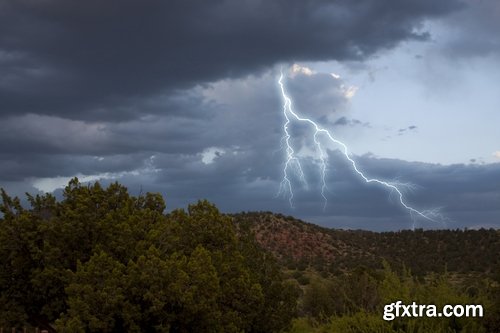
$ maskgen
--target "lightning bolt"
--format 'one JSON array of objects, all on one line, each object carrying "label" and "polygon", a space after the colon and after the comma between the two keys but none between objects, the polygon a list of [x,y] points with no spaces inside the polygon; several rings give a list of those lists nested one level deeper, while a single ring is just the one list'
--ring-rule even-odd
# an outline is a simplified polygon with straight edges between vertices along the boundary
[{"label": "lightning bolt", "polygon": [[335,138],[327,129],[323,128],[311,119],[302,117],[292,109],[292,99],[287,95],[285,87],[283,71],[282,70],[278,82],[284,103],[283,104],[283,113],[285,120],[283,125],[284,137],[282,142],[285,146],[286,157],[283,172],[283,177],[278,194],[289,193],[289,202],[292,208],[294,195],[289,172],[294,169],[302,182],[306,184],[304,173],[299,159],[296,155],[291,143],[291,137],[289,127],[293,120],[311,125],[315,131],[313,136],[314,142],[319,153],[320,171],[322,183],[321,190],[321,194],[324,200],[324,208],[326,208],[327,202],[325,191],[327,189],[326,182],[326,178],[327,164],[326,157],[318,137],[322,135],[341,148],[341,151],[345,158],[351,165],[354,172],[367,183],[373,183],[381,185],[396,194],[400,205],[408,211],[413,219],[415,215],[437,223],[436,218],[440,215],[434,210],[421,211],[412,207],[405,201],[401,187],[405,187],[406,184],[397,182],[391,183],[380,179],[367,177],[358,167],[356,163],[350,156],[349,150],[346,144]]}]

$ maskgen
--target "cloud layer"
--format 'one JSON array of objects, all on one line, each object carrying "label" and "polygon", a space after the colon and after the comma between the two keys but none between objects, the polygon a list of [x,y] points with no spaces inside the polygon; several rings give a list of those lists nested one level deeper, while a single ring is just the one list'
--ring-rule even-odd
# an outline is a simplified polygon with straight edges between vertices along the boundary
[{"label": "cloud layer", "polygon": [[[281,102],[276,83],[279,67],[302,61],[363,61],[406,41],[428,41],[433,37],[423,28],[425,20],[459,14],[465,6],[458,1],[404,0],[325,1],[278,0],[154,1],[123,0],[119,4],[94,0],[75,2],[59,0],[0,0],[0,184],[15,194],[57,187],[68,177],[80,175],[86,179],[120,180],[134,191],[158,191],[165,194],[169,208],[177,208],[204,197],[214,201],[226,211],[253,210],[274,210],[296,215],[332,226],[378,229],[397,229],[411,226],[408,215],[397,206],[385,190],[364,185],[352,173],[331,146],[328,182],[330,204],[323,213],[320,195],[315,190],[319,180],[313,161],[306,165],[311,192],[297,186],[295,211],[289,208],[286,198],[275,198],[282,175],[282,125]],[[443,212],[452,219],[451,226],[499,223],[499,197],[492,179],[499,179],[499,165],[444,166],[383,159],[368,155],[355,157],[368,173],[388,179],[398,177],[423,186],[417,192],[408,194],[410,200],[421,208],[444,207]],[[316,73],[300,66],[288,72],[288,87],[298,110],[335,129],[369,127],[370,123],[350,117],[347,110],[358,89],[336,74]],[[301,139],[307,128],[296,126],[291,128],[297,138],[294,142],[300,154],[306,154],[310,144]],[[408,133],[416,128],[412,125],[399,131]]]},{"label": "cloud layer", "polygon": [[144,113],[175,112],[175,104],[168,109],[151,99],[167,92],[230,77],[238,77],[258,71],[280,62],[308,60],[363,59],[382,49],[391,47],[404,40],[425,39],[430,36],[420,28],[423,20],[452,12],[461,7],[455,0],[444,0],[437,3],[431,0],[335,1],[316,0],[307,2],[296,0],[260,1],[222,1],[148,1],[126,0],[118,4],[93,0],[76,3],[62,0],[33,1],[27,0],[1,0],[0,5],[0,68],[2,75],[0,82],[1,114],[33,113],[85,120],[113,120],[128,119]]}]

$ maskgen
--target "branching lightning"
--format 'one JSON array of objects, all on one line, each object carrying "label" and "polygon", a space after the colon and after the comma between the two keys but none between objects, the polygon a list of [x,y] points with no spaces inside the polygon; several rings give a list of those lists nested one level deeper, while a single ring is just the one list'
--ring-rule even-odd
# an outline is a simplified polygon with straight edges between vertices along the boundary
[{"label": "branching lightning", "polygon": [[324,136],[333,143],[339,146],[342,153],[351,166],[353,171],[367,183],[376,183],[386,188],[395,194],[401,206],[409,212],[412,217],[419,216],[425,219],[435,222],[439,215],[436,211],[431,210],[421,211],[414,208],[407,204],[404,198],[403,190],[408,184],[397,182],[389,182],[375,178],[369,178],[359,169],[356,163],[350,156],[349,150],[346,144],[335,138],[327,129],[323,128],[311,119],[302,117],[292,109],[292,99],[287,95],[284,82],[284,76],[282,71],[278,81],[283,100],[283,113],[285,120],[283,127],[284,134],[283,141],[285,147],[286,157],[283,172],[283,178],[280,187],[279,193],[285,194],[288,193],[288,198],[291,206],[293,207],[293,199],[294,195],[293,191],[292,182],[289,174],[291,170],[295,171],[303,183],[307,185],[303,170],[299,159],[296,155],[291,143],[291,136],[289,128],[292,120],[308,124],[314,129],[313,139],[317,149],[320,167],[321,181],[321,194],[324,199],[324,207],[326,207],[327,201],[325,190],[327,189],[326,182],[327,160],[323,149],[319,140],[320,135]]}]

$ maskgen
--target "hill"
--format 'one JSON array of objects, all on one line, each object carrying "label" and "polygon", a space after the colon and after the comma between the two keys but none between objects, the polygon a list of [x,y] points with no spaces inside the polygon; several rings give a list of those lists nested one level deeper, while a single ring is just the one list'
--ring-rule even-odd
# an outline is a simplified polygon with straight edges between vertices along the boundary
[{"label": "hill", "polygon": [[382,268],[382,261],[386,260],[393,267],[397,269],[404,266],[417,276],[432,273],[453,272],[460,273],[490,275],[500,267],[500,230],[489,229],[471,230],[406,230],[394,232],[375,232],[360,230],[350,230],[330,229],[302,221],[293,217],[269,212],[250,212],[231,215],[236,224],[250,228],[254,233],[257,241],[263,248],[273,253],[281,263],[291,269],[312,267],[321,272],[326,271],[333,274],[350,271],[360,266],[374,269]]}]

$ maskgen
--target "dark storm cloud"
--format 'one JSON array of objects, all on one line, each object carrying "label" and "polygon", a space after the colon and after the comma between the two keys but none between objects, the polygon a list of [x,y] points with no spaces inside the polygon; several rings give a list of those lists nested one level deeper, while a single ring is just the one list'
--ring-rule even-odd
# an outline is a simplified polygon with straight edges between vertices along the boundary
[{"label": "dark storm cloud", "polygon": [[[389,180],[396,179],[403,182],[411,180],[416,187],[406,193],[409,202],[420,209],[440,208],[443,215],[451,221],[444,224],[420,221],[421,225],[428,227],[461,227],[481,224],[500,227],[500,182],[500,164],[474,165],[457,164],[453,165],[446,165],[410,162],[392,159],[379,159],[367,156],[359,158],[360,165],[371,175]],[[392,224],[394,229],[404,216],[393,215],[398,218],[387,218],[388,225]],[[369,219],[369,213],[365,217],[365,222]]]},{"label": "dark storm cloud", "polygon": [[220,119],[220,113],[210,101],[206,101],[200,96],[190,99],[194,92],[190,91],[175,94],[177,108],[167,115],[149,115],[138,118],[115,122],[111,120],[98,122],[88,122],[52,116],[30,114],[18,116],[5,117],[0,124],[0,151],[5,153],[30,154],[38,154],[109,155],[140,152],[145,150],[150,151],[183,151],[189,154],[211,140],[216,140],[221,131],[207,131],[205,125]]},{"label": "dark storm cloud", "polygon": [[115,173],[131,171],[139,169],[145,165],[152,155],[145,153],[141,153],[122,155],[115,155],[103,157],[83,155],[51,154],[27,154],[23,155],[11,153],[0,153],[0,186],[7,182],[17,181],[21,181],[28,178],[46,178],[62,176],[65,177],[71,177],[77,174],[91,175],[109,172]]},{"label": "dark storm cloud", "polygon": [[[282,127],[281,103],[274,71],[262,75],[241,80],[223,80],[207,86],[198,93],[203,97],[198,105],[189,104],[202,112],[208,104],[212,109],[209,117],[200,118],[158,115],[115,123],[108,122],[94,123],[37,115],[9,118],[1,131],[2,153],[0,160],[0,184],[8,189],[10,193],[21,194],[25,190],[36,193],[32,179],[71,177],[77,174],[90,175],[111,174],[103,179],[104,184],[116,180],[128,186],[131,192],[137,194],[141,191],[156,191],[165,194],[169,209],[183,207],[201,198],[208,198],[226,212],[257,210],[270,210],[300,217],[310,221],[333,227],[360,228],[379,230],[410,228],[413,223],[408,213],[397,203],[397,199],[384,188],[366,184],[355,175],[340,153],[330,151],[327,179],[329,204],[323,212],[318,166],[315,161],[304,162],[303,166],[309,186],[308,190],[301,187],[298,177],[291,175],[294,185],[295,210],[289,207],[287,196],[277,196],[283,171],[283,151],[280,146]],[[500,178],[500,165],[456,165],[446,166],[377,158],[372,155],[354,156],[363,171],[368,175],[388,180],[409,181],[419,186],[406,194],[408,203],[419,209],[442,207],[442,214],[452,221],[444,225],[417,220],[417,226],[430,227],[498,226],[500,211],[499,183],[494,181]],[[330,85],[313,85],[314,74],[306,80],[297,75],[288,79],[296,91],[302,90],[304,96],[318,96],[323,100],[331,100],[343,105],[337,89],[343,83],[333,80]],[[203,151],[210,147],[218,147],[222,152],[208,164],[203,162]],[[16,139],[16,133],[29,132],[22,143]],[[308,144],[297,140],[293,142],[297,148]],[[28,153],[20,153],[24,148]]]},{"label": "dark storm cloud", "polygon": [[[80,174],[91,176],[110,174],[103,182],[118,180],[136,194],[141,190],[163,192],[170,209],[184,206],[201,198],[208,198],[227,212],[246,210],[271,210],[294,215],[332,226],[396,229],[411,226],[408,215],[384,189],[366,185],[356,177],[337,153],[330,153],[327,211],[323,212],[321,197],[317,189],[320,181],[315,162],[303,163],[311,191],[296,187],[296,209],[289,208],[287,197],[276,197],[283,171],[281,102],[273,66],[281,62],[327,60],[363,60],[380,50],[392,47],[402,41],[429,38],[420,25],[425,19],[445,15],[459,8],[458,1],[405,0],[317,1],[284,0],[182,1],[125,1],[0,0],[0,184],[16,194],[27,190],[34,193],[33,180],[48,180]],[[500,179],[499,165],[444,166],[380,159],[368,155],[355,158],[368,174],[388,179],[401,178],[423,186],[413,193],[408,193],[409,202],[421,208],[443,207],[443,213],[456,221],[452,226],[498,224],[498,185],[492,180]],[[362,121],[341,116],[347,102],[345,82],[328,74],[290,77],[287,82],[301,112],[338,125],[366,125]],[[211,163],[203,161],[204,152],[211,148],[218,149]]]},{"label": "dark storm cloud", "polygon": [[[130,171],[138,168],[153,155],[168,156],[170,165],[178,161],[183,161],[186,156],[197,161],[197,167],[201,166],[201,153],[207,148],[216,146],[233,151],[266,151],[270,149],[279,151],[281,112],[278,92],[274,80],[275,73],[269,73],[262,76],[245,80],[226,80],[213,84],[198,92],[202,97],[198,105],[179,94],[178,101],[186,101],[184,106],[179,102],[181,108],[208,115],[200,117],[182,117],[178,115],[153,115],[116,123],[110,122],[87,122],[56,117],[32,114],[4,119],[0,124],[0,187],[5,182],[15,180],[19,181],[25,178],[72,176],[78,173],[85,175],[93,175],[105,172],[117,173]],[[187,91],[185,95],[190,96],[193,91]]]},{"label": "dark storm cloud", "polygon": [[[144,105],[144,98],[163,94],[169,91],[228,77],[236,77],[260,70],[278,62],[294,60],[362,59],[381,49],[391,47],[404,40],[428,38],[427,33],[418,30],[423,19],[447,14],[460,7],[457,1],[445,0],[437,2],[429,0],[339,1],[301,1],[297,0],[255,1],[150,1],[127,0],[118,2],[92,0],[79,2],[58,0],[35,1],[25,0],[0,0],[0,111],[5,114],[36,113],[88,120],[130,119],[142,113],[161,111],[154,107]],[[160,109],[166,112],[174,112],[172,107]]]},{"label": "dark storm cloud", "polygon": [[[357,228],[377,230],[395,230],[413,227],[413,221],[407,211],[398,204],[397,198],[381,186],[367,184],[354,174],[339,152],[331,152],[327,185],[328,204],[325,211],[320,193],[320,184],[316,169],[306,163],[304,167],[309,185],[308,189],[302,188],[298,181],[294,182],[294,209],[289,206],[287,196],[277,196],[282,175],[279,168],[270,168],[268,164],[279,165],[282,157],[269,151],[235,153],[227,153],[216,158],[212,164],[204,166],[197,156],[186,156],[158,154],[155,165],[159,169],[152,173],[120,176],[117,180],[127,185],[132,193],[137,194],[141,191],[156,191],[164,194],[169,209],[184,207],[202,198],[206,198],[215,203],[225,212],[234,212],[252,210],[269,210],[291,215],[330,227],[341,228]],[[415,227],[431,228],[500,227],[500,196],[498,179],[500,179],[500,164],[480,165],[445,165],[410,162],[393,159],[380,159],[367,155],[353,157],[367,175],[388,180],[411,181],[418,185],[415,190],[405,192],[407,203],[420,210],[439,208],[446,222],[432,222],[421,219],[416,220]],[[108,184],[115,179],[102,181]],[[20,188],[19,184],[12,188]]]},{"label": "dark storm cloud", "polygon": [[[160,170],[153,179],[137,177],[122,179],[133,189],[143,188],[164,192],[170,208],[183,207],[201,198],[206,198],[215,203],[224,211],[231,212],[246,210],[269,210],[288,214],[331,227],[389,230],[411,228],[413,222],[408,212],[399,205],[396,197],[381,186],[367,184],[354,174],[339,152],[331,152],[327,180],[328,190],[326,194],[329,200],[325,212],[320,194],[320,182],[317,169],[307,162],[303,166],[310,186],[306,191],[294,177],[294,209],[290,208],[287,196],[277,196],[282,174],[280,168],[270,168],[268,164],[279,165],[282,157],[269,151],[255,152],[235,154],[230,153],[219,156],[212,164],[205,166],[196,158],[187,156],[172,163],[171,156],[158,156]],[[500,164],[480,165],[445,165],[410,162],[393,159],[380,159],[368,155],[354,157],[366,174],[387,180],[410,181],[419,186],[405,192],[407,203],[420,210],[439,208],[446,222],[432,222],[417,218],[415,226],[429,228],[452,228],[478,226],[500,227],[500,196],[498,179],[500,179]],[[240,171],[249,168],[247,172]]]}]

